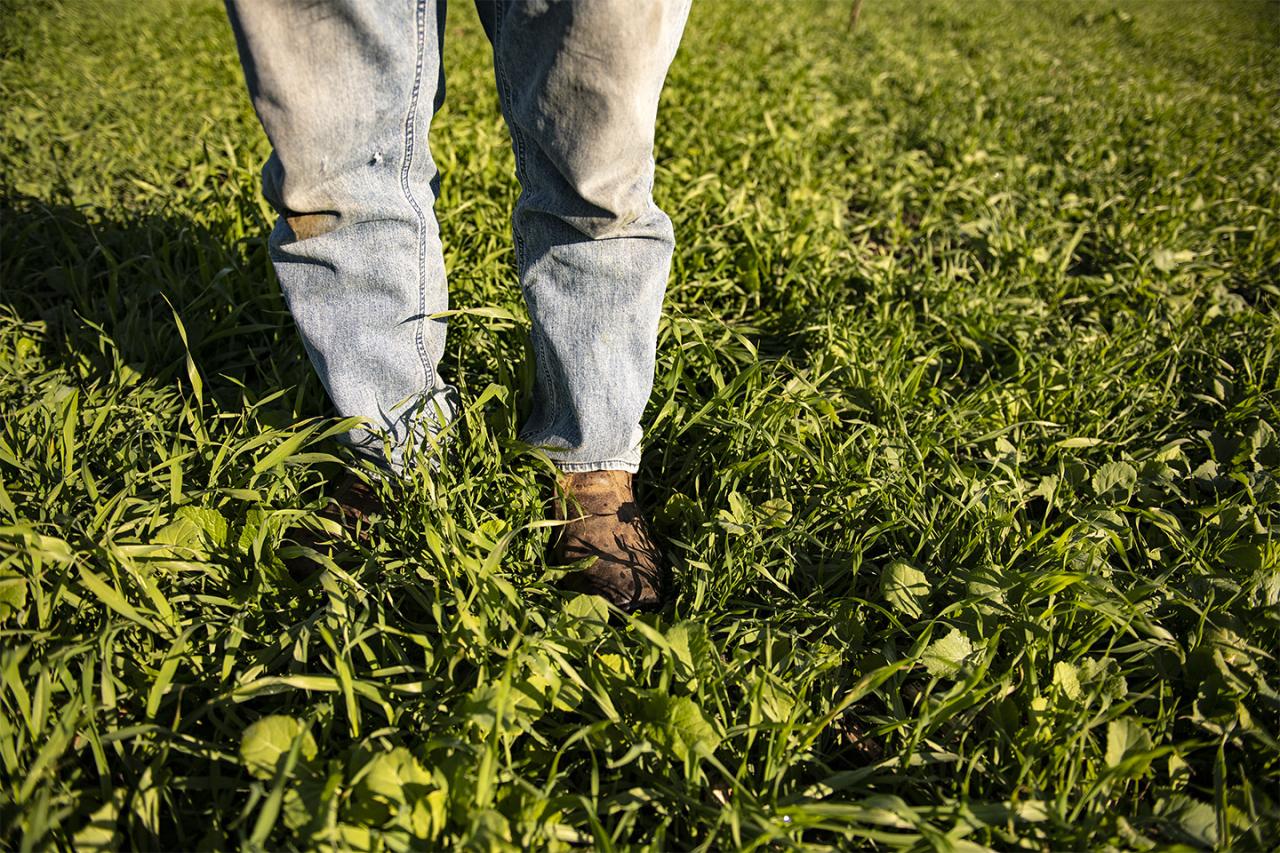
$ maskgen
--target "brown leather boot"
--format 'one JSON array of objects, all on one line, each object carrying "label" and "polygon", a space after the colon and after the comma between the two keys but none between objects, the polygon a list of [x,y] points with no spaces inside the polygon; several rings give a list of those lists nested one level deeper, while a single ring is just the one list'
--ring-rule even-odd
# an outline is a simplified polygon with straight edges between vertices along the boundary
[{"label": "brown leather boot", "polygon": [[569,523],[557,529],[551,556],[554,565],[564,566],[595,557],[594,562],[582,570],[567,576],[562,582],[563,588],[602,596],[626,612],[657,609],[665,600],[668,575],[649,528],[634,498],[631,473],[622,470],[564,474],[560,479],[555,506],[555,518]]},{"label": "brown leather boot", "polygon": [[[375,517],[384,514],[385,509],[375,488],[353,475],[347,474],[334,491],[327,504],[318,514],[322,521],[322,529],[300,525],[290,530],[288,536],[294,543],[332,558],[339,549],[338,542],[345,537],[365,545],[369,541],[371,526]],[[295,577],[310,574],[318,565],[304,556],[285,559],[286,566]]]},{"label": "brown leather boot", "polygon": [[374,487],[355,476],[348,474],[336,490],[326,507],[319,513],[323,517],[336,522],[350,534],[363,543],[368,541],[372,522],[375,517],[385,514],[385,508]]}]

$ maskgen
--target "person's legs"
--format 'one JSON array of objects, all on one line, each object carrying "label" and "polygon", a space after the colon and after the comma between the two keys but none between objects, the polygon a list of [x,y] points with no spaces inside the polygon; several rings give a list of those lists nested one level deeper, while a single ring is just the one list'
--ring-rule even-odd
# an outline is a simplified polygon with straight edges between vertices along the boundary
[{"label": "person's legs", "polygon": [[547,0],[519,3],[478,0],[477,5],[494,48],[495,71],[503,113],[510,129],[522,191],[512,219],[520,281],[530,311],[537,369],[533,413],[521,432],[525,441],[546,447],[560,469],[570,473],[610,470],[636,472],[640,457],[641,418],[652,387],[658,321],[673,249],[671,220],[652,202],[654,126],[660,93],[688,14],[688,0]]},{"label": "person's legs", "polygon": [[264,194],[281,215],[270,237],[271,255],[287,302],[315,368],[340,414],[368,418],[369,426],[348,436],[358,452],[399,469],[407,452],[453,413],[453,393],[435,373],[445,343],[445,324],[428,316],[448,308],[444,267],[434,211],[437,173],[426,143],[430,119],[444,96],[440,60],[445,0],[316,3],[299,0],[227,0],[252,101],[275,151],[264,169]]},{"label": "person's legs", "polygon": [[666,572],[632,492],[632,475],[640,462],[641,418],[652,388],[658,322],[674,243],[671,222],[652,200],[654,127],[660,93],[687,18],[688,0],[543,0],[522,3],[476,0],[492,44],[501,106],[511,133],[521,193],[513,217],[518,271],[531,318],[536,370],[533,413],[521,432],[527,442],[545,447],[562,473],[554,514],[565,523],[558,531],[552,555],[557,564],[590,563],[564,580],[571,589],[602,595],[626,611],[659,606],[665,598]]}]

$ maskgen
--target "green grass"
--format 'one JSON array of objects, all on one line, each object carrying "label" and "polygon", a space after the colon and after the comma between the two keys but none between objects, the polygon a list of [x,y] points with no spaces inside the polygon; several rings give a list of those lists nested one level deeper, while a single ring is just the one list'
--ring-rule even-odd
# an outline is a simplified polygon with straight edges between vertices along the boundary
[{"label": "green grass", "polygon": [[322,485],[337,469],[332,416],[285,311],[267,259],[257,168],[265,155],[218,3],[72,2],[3,8],[0,304],[0,844],[13,848],[610,847],[1141,848],[1161,846],[1264,848],[1280,837],[1280,411],[1280,7],[1268,2],[868,2],[853,36],[845,3],[698,2],[660,117],[657,193],[679,234],[648,427],[644,493],[675,563],[681,595],[665,615],[608,620],[599,601],[559,595],[542,559],[545,460],[513,438],[529,397],[526,333],[507,230],[515,182],[481,31],[464,2],[451,10],[449,101],[433,132],[445,187],[439,208],[455,307],[506,309],[455,318],[444,370],[469,399],[448,470],[409,476],[370,543],[297,578],[282,567],[282,531],[322,506]]}]

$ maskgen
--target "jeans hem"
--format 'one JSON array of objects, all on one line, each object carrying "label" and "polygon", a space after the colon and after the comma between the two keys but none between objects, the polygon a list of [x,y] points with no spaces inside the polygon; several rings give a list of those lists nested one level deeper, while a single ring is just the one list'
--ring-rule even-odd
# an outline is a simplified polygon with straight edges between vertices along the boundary
[{"label": "jeans hem", "polygon": [[552,460],[558,469],[565,473],[584,473],[602,471],[625,471],[633,474],[638,472],[639,464],[628,460],[620,459],[592,462],[563,462],[556,460]]}]

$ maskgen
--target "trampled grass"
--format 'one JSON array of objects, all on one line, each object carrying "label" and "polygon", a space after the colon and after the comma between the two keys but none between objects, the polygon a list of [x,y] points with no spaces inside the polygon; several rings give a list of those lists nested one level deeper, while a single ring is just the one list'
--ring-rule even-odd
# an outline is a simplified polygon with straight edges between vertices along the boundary
[{"label": "trampled grass", "polygon": [[317,509],[334,470],[333,420],[285,312],[267,260],[257,169],[267,150],[248,106],[219,4],[79,1],[4,8],[0,358],[0,839],[6,847],[133,848],[519,846],[1006,848],[1269,847],[1280,834],[1280,567],[1279,398],[1280,14],[1273,3],[867,1],[855,36],[844,3],[698,2],[663,103],[657,191],[680,236],[661,340],[642,482],[682,584],[672,612],[627,621],[555,592],[542,560],[545,462],[514,439],[531,379],[506,223],[515,190],[482,35],[465,3],[449,13],[449,100],[433,135],[445,181],[440,213],[456,309],[444,371],[469,399],[448,470],[411,476],[368,546],[294,578],[281,564],[281,530]]}]

